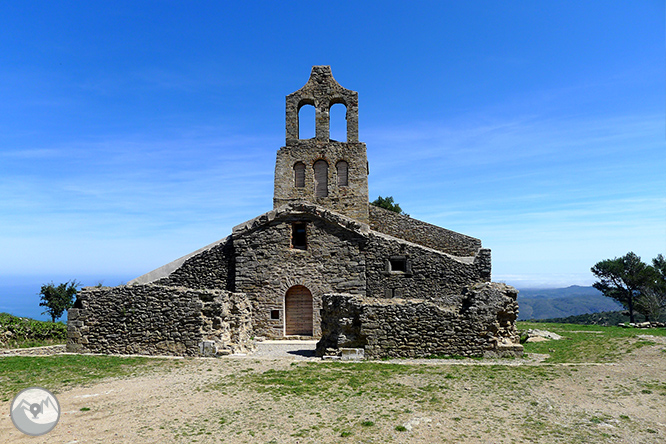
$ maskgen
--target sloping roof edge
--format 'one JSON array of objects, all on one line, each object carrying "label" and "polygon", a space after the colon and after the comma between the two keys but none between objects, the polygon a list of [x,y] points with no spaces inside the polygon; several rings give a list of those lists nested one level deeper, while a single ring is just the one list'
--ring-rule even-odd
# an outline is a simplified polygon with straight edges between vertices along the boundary
[{"label": "sloping roof edge", "polygon": [[184,256],[132,280],[128,282],[128,285],[141,284],[145,284],[153,282],[162,278],[168,277],[171,273],[179,268],[187,260],[203,252],[221,244],[225,243],[230,240],[231,236],[227,236],[227,237],[212,243]]},{"label": "sloping roof edge", "polygon": [[257,229],[271,222],[284,216],[301,213],[310,215],[337,224],[343,228],[361,235],[366,236],[370,233],[369,225],[358,221],[349,217],[333,211],[322,206],[306,201],[299,201],[286,204],[240,224],[234,227],[232,231],[232,236],[240,236]]}]

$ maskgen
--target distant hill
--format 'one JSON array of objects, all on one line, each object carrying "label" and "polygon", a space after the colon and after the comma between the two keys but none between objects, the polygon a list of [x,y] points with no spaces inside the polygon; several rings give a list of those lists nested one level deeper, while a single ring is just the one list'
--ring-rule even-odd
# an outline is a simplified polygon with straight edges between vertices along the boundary
[{"label": "distant hill", "polygon": [[606,297],[593,287],[574,286],[564,288],[548,289],[519,289],[518,301],[519,305],[519,320],[540,319],[565,318],[578,315],[623,310],[623,306],[614,300]]}]

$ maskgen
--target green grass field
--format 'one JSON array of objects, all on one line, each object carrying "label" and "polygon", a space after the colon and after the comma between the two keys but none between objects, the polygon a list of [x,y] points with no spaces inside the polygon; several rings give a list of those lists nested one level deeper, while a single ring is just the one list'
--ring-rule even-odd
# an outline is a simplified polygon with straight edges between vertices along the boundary
[{"label": "green grass field", "polygon": [[[415,418],[433,418],[433,439],[443,436],[454,436],[454,442],[494,437],[495,442],[552,442],[585,443],[627,438],[619,426],[641,436],[660,438],[656,424],[638,417],[631,411],[606,409],[603,402],[593,409],[563,404],[559,400],[563,388],[576,387],[577,391],[598,387],[591,399],[600,396],[628,405],[634,401],[656,406],[666,400],[666,384],[662,378],[635,374],[628,378],[616,378],[614,366],[595,365],[617,362],[655,341],[641,336],[666,336],[665,329],[644,330],[609,327],[519,322],[519,329],[544,329],[563,335],[563,340],[524,344],[527,358],[486,361],[482,359],[429,360],[418,363],[375,361],[356,362],[302,361],[275,363],[252,359],[212,360],[70,355],[0,357],[0,401],[7,402],[24,387],[46,386],[57,394],[75,386],[87,385],[111,378],[132,378],[139,375],[153,375],[161,381],[168,374],[185,375],[191,393],[183,398],[197,394],[224,401],[203,415],[188,416],[186,410],[178,422],[172,416],[144,431],[147,437],[157,429],[165,441],[190,442],[210,436],[243,436],[244,442],[272,442],[268,439],[257,441],[261,437],[270,437],[277,422],[288,439],[314,439],[329,442],[393,442],[392,433],[410,435],[409,422]],[[540,363],[533,359],[535,354],[548,354],[548,358]],[[651,353],[660,353],[666,360],[666,347],[662,345]],[[95,411],[95,404],[82,406],[81,412]]]},{"label": "green grass field", "polygon": [[0,399],[6,401],[21,390],[28,387],[35,386],[47,387],[56,393],[68,387],[87,384],[111,377],[127,377],[143,373],[162,364],[165,360],[150,358],[132,357],[96,356],[74,355],[56,355],[54,356],[14,356],[0,357]]},{"label": "green grass field", "polygon": [[638,337],[643,335],[666,336],[666,329],[662,328],[648,329],[627,329],[619,327],[608,327],[588,325],[570,324],[542,323],[518,322],[518,330],[536,329],[547,330],[563,336],[562,340],[522,344],[526,353],[547,354],[551,356],[544,362],[553,363],[599,363],[616,361],[623,355],[643,346],[655,344],[654,342]]}]

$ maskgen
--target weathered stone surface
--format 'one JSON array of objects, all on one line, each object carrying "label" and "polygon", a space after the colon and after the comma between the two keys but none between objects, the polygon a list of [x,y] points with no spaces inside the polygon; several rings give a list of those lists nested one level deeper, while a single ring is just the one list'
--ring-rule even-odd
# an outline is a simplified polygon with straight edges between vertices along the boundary
[{"label": "weathered stone surface", "polygon": [[[365,144],[358,141],[358,93],[344,88],[338,84],[333,77],[329,66],[313,66],[309,81],[300,89],[286,97],[286,145],[277,152],[274,188],[274,208],[296,201],[303,200],[311,201],[362,222],[368,223],[368,164]],[[335,104],[342,104],[346,107],[347,141],[335,141],[330,139],[330,108]],[[313,105],[315,109],[315,139],[299,139],[299,111],[303,105]],[[317,196],[315,189],[314,163],[323,160],[328,165],[324,196]],[[298,164],[303,164],[305,168],[303,184],[296,184],[294,168]],[[339,162],[347,162],[344,175],[346,181],[341,184],[337,168]]]},{"label": "weathered stone surface", "polygon": [[339,355],[342,348],[364,348],[366,358],[403,357],[426,357],[434,355],[463,356],[515,356],[523,353],[515,326],[518,310],[516,300],[517,292],[513,287],[494,283],[484,283],[469,287],[461,294],[456,305],[444,306],[425,299],[383,299],[362,297],[345,294],[326,294],[322,302],[322,338],[317,345],[317,355]]},{"label": "weathered stone surface", "polygon": [[[368,165],[365,143],[346,143],[333,141],[326,143],[322,143],[316,140],[310,139],[295,142],[280,149],[277,154],[274,187],[274,208],[278,207],[288,203],[304,200],[311,201],[362,222],[368,223]],[[314,163],[322,159],[328,164],[327,177],[327,197],[315,197],[314,168]],[[294,165],[300,162],[305,164],[305,182],[303,187],[296,187],[294,181]],[[339,186],[336,165],[343,160],[348,164],[348,180],[346,186]]]},{"label": "weathered stone surface", "polygon": [[163,355],[201,355],[200,342],[211,341],[218,350],[229,350],[233,352],[243,352],[253,348],[251,338],[251,307],[245,295],[217,290],[196,290],[177,287],[166,287],[155,285],[135,285],[114,287],[86,287],[77,294],[77,308],[68,309],[68,338],[67,351],[75,352]]},{"label": "weathered stone surface", "polygon": [[[367,229],[339,215],[340,223],[336,224],[329,211],[309,204],[307,208],[303,206],[291,206],[291,211],[279,212],[275,218],[267,217],[262,223],[249,228],[245,225],[234,230],[235,248],[238,264],[235,282],[237,290],[249,295],[253,304],[254,331],[257,335],[269,337],[284,337],[284,298],[290,288],[299,285],[305,286],[313,295],[313,336],[320,337],[320,318],[321,298],[324,293],[344,291],[364,295],[366,287],[365,271],[362,250],[366,241],[361,232]],[[302,250],[290,247],[293,222],[305,222],[307,233],[307,248]],[[270,313],[275,310],[279,311],[279,319],[271,319]]]},{"label": "weathered stone surface", "polygon": [[466,257],[475,256],[482,247],[481,240],[436,226],[371,204],[369,210],[369,222],[371,229],[389,235],[456,256]]},{"label": "weathered stone surface", "polygon": [[[286,98],[286,142],[276,155],[274,209],[234,227],[231,235],[131,281],[130,285],[109,289],[86,288],[80,295],[78,308],[70,310],[69,333],[70,350],[121,353],[163,353],[185,355],[218,355],[249,347],[249,337],[319,337],[323,333],[321,353],[339,354],[339,348],[362,348],[366,356],[424,356],[434,354],[470,355],[519,353],[514,341],[517,306],[512,290],[491,283],[491,251],[482,247],[480,240],[369,205],[367,147],[358,140],[358,94],[337,84],[328,66],[315,66],[306,85]],[[347,141],[330,140],[330,106],[340,103],[347,107]],[[315,138],[304,140],[299,138],[299,109],[305,105],[315,106]],[[332,295],[324,302],[324,294]]]},{"label": "weathered stone surface", "polygon": [[225,240],[217,243],[212,247],[192,256],[183,262],[183,264],[174,270],[167,276],[153,281],[143,282],[156,284],[164,286],[180,286],[195,289],[216,289],[232,291],[235,287],[234,282],[235,274],[234,245],[230,235]]},{"label": "weathered stone surface", "polygon": [[[368,235],[368,244],[365,252],[367,287],[367,297],[419,298],[437,301],[446,305],[455,304],[462,290],[471,284],[487,281],[489,277],[483,274],[476,257],[457,257],[432,249],[373,231]],[[391,258],[404,258],[409,268],[408,272],[391,272],[389,263]]]},{"label": "weathered stone surface", "polygon": [[360,348],[341,348],[340,353],[341,360],[345,361],[349,361],[364,360],[364,349]]},{"label": "weathered stone surface", "polygon": [[558,334],[545,330],[534,329],[530,329],[525,333],[527,337],[526,342],[539,342],[539,340],[561,340],[562,336]]}]

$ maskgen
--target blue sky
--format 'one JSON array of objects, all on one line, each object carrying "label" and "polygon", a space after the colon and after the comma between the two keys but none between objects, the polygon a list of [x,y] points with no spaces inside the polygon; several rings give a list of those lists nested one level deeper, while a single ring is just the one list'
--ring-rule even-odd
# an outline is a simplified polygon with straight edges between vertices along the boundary
[{"label": "blue sky", "polygon": [[666,117],[664,1],[440,2],[210,2],[134,1],[96,2],[4,1],[0,9],[0,285],[68,280],[117,285],[228,235],[233,226],[271,209],[275,151],[284,144],[284,97],[306,83],[312,65],[328,64],[341,85],[359,92],[360,139],[368,145],[370,197],[392,195],[411,216],[479,238],[493,251],[493,278],[521,287],[592,284],[591,266],[597,261],[634,251],[647,261],[666,250]]}]

